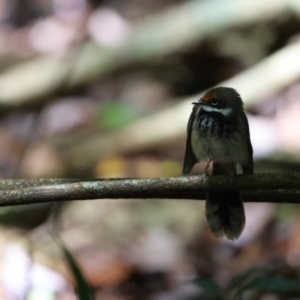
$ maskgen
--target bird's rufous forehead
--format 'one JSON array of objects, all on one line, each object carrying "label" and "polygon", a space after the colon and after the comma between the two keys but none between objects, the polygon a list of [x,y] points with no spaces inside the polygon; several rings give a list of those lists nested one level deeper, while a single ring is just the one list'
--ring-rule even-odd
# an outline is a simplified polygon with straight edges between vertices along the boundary
[{"label": "bird's rufous forehead", "polygon": [[212,91],[209,91],[205,93],[201,99],[201,100],[205,102],[209,101],[214,98],[216,98],[216,94]]}]

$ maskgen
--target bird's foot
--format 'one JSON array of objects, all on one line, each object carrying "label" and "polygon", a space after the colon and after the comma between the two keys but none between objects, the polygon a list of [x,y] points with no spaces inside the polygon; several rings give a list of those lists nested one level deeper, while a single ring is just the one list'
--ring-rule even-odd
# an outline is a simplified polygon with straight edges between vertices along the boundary
[{"label": "bird's foot", "polygon": [[209,172],[210,164],[211,160],[210,159],[207,163],[206,168],[205,166],[204,174],[201,175],[201,183],[206,184],[207,184],[209,176]]},{"label": "bird's foot", "polygon": [[209,176],[208,177],[208,173],[205,172],[205,173],[201,175],[201,184],[207,184]]},{"label": "bird's foot", "polygon": [[208,180],[208,174],[206,173],[200,175],[200,180],[201,184],[205,184],[203,185],[207,184]]},{"label": "bird's foot", "polygon": [[207,163],[207,164],[204,171],[204,172],[207,176],[209,172],[208,173],[210,166],[211,161],[210,159]]}]

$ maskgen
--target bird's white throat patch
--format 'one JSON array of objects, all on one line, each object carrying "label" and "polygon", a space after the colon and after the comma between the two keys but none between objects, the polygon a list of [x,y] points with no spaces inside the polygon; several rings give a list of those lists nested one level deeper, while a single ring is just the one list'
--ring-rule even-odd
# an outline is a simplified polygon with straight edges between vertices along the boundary
[{"label": "bird's white throat patch", "polygon": [[231,108],[218,108],[205,105],[203,105],[202,108],[204,111],[209,112],[215,112],[223,114],[225,116],[229,116],[231,114],[232,110]]}]

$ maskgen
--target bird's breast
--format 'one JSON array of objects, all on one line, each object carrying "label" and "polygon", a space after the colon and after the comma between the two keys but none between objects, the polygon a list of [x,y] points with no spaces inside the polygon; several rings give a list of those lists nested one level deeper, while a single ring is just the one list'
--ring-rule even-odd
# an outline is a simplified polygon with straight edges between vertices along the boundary
[{"label": "bird's breast", "polygon": [[204,160],[209,160],[221,162],[232,162],[240,164],[247,162],[248,156],[245,138],[243,135],[242,124],[239,124],[238,119],[231,117],[226,117],[219,113],[201,113],[195,119],[192,128],[191,144],[195,155],[199,161]]}]

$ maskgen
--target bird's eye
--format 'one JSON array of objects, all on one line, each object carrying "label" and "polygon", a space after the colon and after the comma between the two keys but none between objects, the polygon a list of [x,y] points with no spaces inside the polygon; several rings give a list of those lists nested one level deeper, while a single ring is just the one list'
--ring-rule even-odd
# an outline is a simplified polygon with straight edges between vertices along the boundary
[{"label": "bird's eye", "polygon": [[217,98],[213,98],[211,101],[211,103],[214,107],[215,106],[218,104],[218,99]]}]

